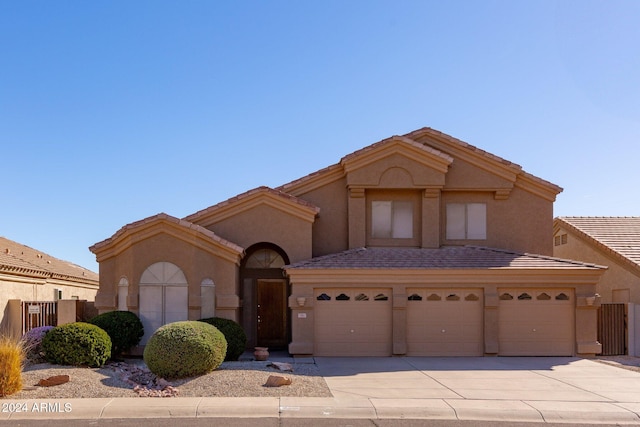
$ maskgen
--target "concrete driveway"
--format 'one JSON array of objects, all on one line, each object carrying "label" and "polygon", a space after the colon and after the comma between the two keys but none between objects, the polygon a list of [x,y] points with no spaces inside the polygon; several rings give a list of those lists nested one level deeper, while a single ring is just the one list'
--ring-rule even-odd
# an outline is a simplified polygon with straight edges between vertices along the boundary
[{"label": "concrete driveway", "polygon": [[316,357],[315,361],[339,405],[353,406],[358,402],[368,401],[375,409],[378,417],[436,418],[451,419],[480,419],[549,422],[619,423],[632,424],[640,423],[640,373],[627,370],[590,360],[562,357],[504,357],[448,358],[405,357],[391,358],[350,358]]}]

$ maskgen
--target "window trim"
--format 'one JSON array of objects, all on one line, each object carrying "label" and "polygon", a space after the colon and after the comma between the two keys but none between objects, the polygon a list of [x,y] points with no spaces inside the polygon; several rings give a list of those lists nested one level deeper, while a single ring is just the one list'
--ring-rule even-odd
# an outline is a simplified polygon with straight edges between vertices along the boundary
[{"label": "window trim", "polygon": [[[445,205],[445,225],[444,230],[445,236],[445,240],[450,241],[487,241],[488,215],[487,203],[481,202],[447,202]],[[463,222],[464,228],[463,232],[464,236],[460,237],[457,235],[451,236],[453,225],[451,222],[451,217],[455,213],[449,211],[450,206],[453,210],[453,206],[463,206],[464,208],[463,217],[458,218]],[[483,220],[483,224],[482,237],[474,236],[470,237],[470,227],[473,222],[479,219]],[[475,206],[482,206],[483,210],[479,218],[470,217],[470,208]],[[460,211],[456,214],[460,215]]]},{"label": "window trim", "polygon": [[[420,193],[412,191],[374,191],[372,192],[367,192],[366,213],[366,242],[367,246],[390,247],[396,246],[419,247],[422,233],[421,228],[421,202]],[[407,202],[411,203],[412,209],[412,237],[373,237],[373,206],[374,202]]]}]

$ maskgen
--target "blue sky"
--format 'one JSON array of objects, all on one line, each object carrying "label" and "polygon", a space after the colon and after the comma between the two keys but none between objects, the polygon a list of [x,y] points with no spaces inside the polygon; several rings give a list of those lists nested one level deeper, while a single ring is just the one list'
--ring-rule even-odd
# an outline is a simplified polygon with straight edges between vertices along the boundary
[{"label": "blue sky", "polygon": [[408,1],[90,1],[0,1],[0,176],[3,180],[0,201],[0,235],[97,271],[97,263],[87,247],[114,234],[123,225],[164,211],[179,218],[261,185],[275,187],[332,164],[346,154],[390,136],[429,126],[521,165],[526,171],[564,187],[555,204],[555,215],[640,216],[640,24],[640,2],[634,0]]}]

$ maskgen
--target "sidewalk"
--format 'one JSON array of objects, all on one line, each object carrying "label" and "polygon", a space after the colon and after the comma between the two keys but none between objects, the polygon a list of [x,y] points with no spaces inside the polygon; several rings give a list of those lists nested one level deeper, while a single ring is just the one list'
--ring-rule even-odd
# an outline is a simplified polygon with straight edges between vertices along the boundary
[{"label": "sidewalk", "polygon": [[[270,360],[317,364],[334,397],[328,398],[273,397],[243,398],[140,398],[64,399],[43,402],[37,401],[1,400],[0,420],[29,419],[159,418],[164,417],[235,417],[391,419],[396,418],[533,422],[569,422],[586,424],[611,423],[640,425],[640,373],[593,361],[575,358],[508,358],[497,357],[473,358],[432,358],[410,357],[384,358],[320,358],[297,359],[275,356]],[[18,412],[10,404],[21,405],[26,411]]]}]

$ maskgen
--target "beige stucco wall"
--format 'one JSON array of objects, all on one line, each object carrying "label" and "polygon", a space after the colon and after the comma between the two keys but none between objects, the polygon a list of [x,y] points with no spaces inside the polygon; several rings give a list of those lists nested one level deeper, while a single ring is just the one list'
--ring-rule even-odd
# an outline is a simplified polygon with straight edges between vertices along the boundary
[{"label": "beige stucco wall", "polygon": [[313,190],[300,195],[300,198],[311,203],[320,208],[320,212],[313,225],[312,234],[312,252],[314,257],[340,252],[348,248],[348,194],[345,179],[340,179]]},{"label": "beige stucco wall", "polygon": [[[443,245],[459,245],[472,244],[521,252],[552,255],[552,247],[550,237],[553,231],[553,210],[552,203],[518,188],[514,188],[506,200],[496,200],[493,192],[482,192],[442,191],[440,237]],[[445,236],[446,212],[446,203],[487,203],[487,240],[448,241]]]},{"label": "beige stucco wall", "polygon": [[127,301],[130,310],[137,313],[138,305],[139,282],[143,272],[151,265],[158,262],[170,262],[179,267],[184,273],[188,283],[189,305],[189,319],[196,320],[201,317],[200,286],[203,280],[210,279],[214,281],[216,296],[216,314],[236,320],[239,301],[237,297],[238,291],[238,281],[236,264],[168,234],[161,233],[139,242],[123,251],[116,256],[100,262],[100,291],[96,299],[96,307],[103,312],[117,309],[117,296],[118,284],[122,278],[126,278],[129,284]]},{"label": "beige stucco wall", "polygon": [[0,330],[5,322],[5,317],[8,301],[15,299],[23,301],[54,301],[54,289],[62,290],[62,298],[67,299],[76,298],[80,300],[94,301],[97,291],[97,287],[89,285],[79,284],[75,286],[63,281],[39,279],[25,277],[5,275],[0,275]]},{"label": "beige stucco wall", "polygon": [[260,204],[249,210],[242,211],[214,224],[207,226],[208,229],[227,240],[235,243],[246,249],[255,244],[265,242],[274,244],[284,250],[288,257],[290,262],[295,262],[312,257],[312,226],[310,222],[268,205]]},{"label": "beige stucco wall", "polygon": [[[597,286],[597,292],[600,294],[602,303],[629,302],[640,304],[640,273],[627,266],[617,258],[589,244],[582,238],[570,233],[565,229],[561,228],[555,235],[568,234],[567,243],[562,245],[554,246],[554,256],[563,258],[592,263],[609,267],[603,275]],[[629,290],[629,300],[620,300],[614,294],[614,290]],[[622,292],[622,296],[627,292]]]}]

